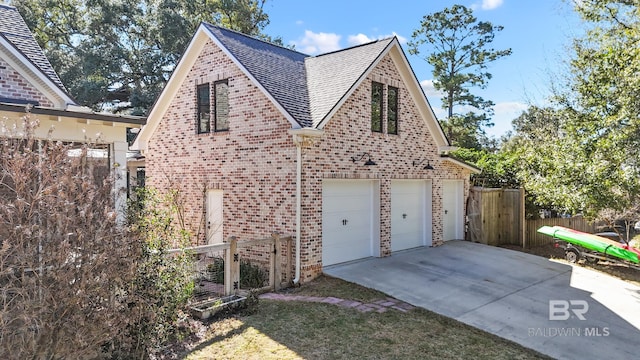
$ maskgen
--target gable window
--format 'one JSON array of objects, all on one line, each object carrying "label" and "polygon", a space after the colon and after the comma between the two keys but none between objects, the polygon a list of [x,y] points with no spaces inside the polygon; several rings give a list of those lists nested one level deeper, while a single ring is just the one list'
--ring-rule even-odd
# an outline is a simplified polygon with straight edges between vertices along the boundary
[{"label": "gable window", "polygon": [[398,88],[388,86],[387,109],[387,134],[398,134],[397,124],[398,126]]},{"label": "gable window", "polygon": [[197,119],[197,133],[206,133],[210,132],[210,92],[209,83],[204,84],[197,86],[197,110],[198,114]]},{"label": "gable window", "polygon": [[382,122],[383,88],[383,84],[375,82],[372,82],[371,101],[371,130],[375,132],[382,132]]},{"label": "gable window", "polygon": [[214,96],[215,106],[214,131],[225,131],[229,130],[229,96],[228,81],[226,80],[214,82]]}]

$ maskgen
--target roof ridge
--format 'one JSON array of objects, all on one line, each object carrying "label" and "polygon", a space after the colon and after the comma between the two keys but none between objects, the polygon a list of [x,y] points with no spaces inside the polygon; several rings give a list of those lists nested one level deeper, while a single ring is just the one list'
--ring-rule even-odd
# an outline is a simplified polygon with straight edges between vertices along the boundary
[{"label": "roof ridge", "polygon": [[7,34],[13,36],[22,38],[26,39],[30,39],[34,37],[32,36],[23,34],[15,33],[17,32],[4,31],[0,31],[0,34]]},{"label": "roof ridge", "polygon": [[253,35],[249,35],[236,30],[221,26],[212,24],[203,20],[202,23],[209,27],[217,28],[223,30],[228,31],[247,38],[261,42],[265,44],[283,49],[292,52],[309,57],[310,55],[301,52],[287,47],[282,45],[276,44],[265,40]]},{"label": "roof ridge", "polygon": [[319,54],[315,56],[312,57],[316,58],[321,57],[326,55],[330,55],[341,52],[347,51],[361,47],[368,46],[375,44],[380,42],[393,40],[397,36],[393,36],[391,37],[387,37],[379,39],[378,39],[364,43],[340,49],[325,53]]}]

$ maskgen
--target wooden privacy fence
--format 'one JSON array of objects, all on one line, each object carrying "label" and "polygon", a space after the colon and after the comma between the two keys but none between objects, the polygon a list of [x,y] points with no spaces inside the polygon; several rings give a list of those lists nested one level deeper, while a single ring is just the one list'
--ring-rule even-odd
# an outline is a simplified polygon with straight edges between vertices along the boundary
[{"label": "wooden privacy fence", "polygon": [[578,216],[577,217],[563,218],[549,218],[530,220],[526,220],[526,247],[532,247],[545,245],[553,242],[553,238],[547,235],[541,234],[536,231],[543,226],[561,226],[589,233],[593,233],[596,232],[596,224],[586,220],[582,217]]},{"label": "wooden privacy fence", "polygon": [[473,187],[470,192],[467,208],[468,224],[468,240],[494,246],[506,244],[523,245],[525,233],[524,228],[524,189],[511,189],[491,188]]},{"label": "wooden privacy fence", "polygon": [[468,240],[485,244],[497,246],[502,245],[519,245],[527,248],[545,245],[553,242],[553,238],[536,232],[542,226],[561,226],[585,232],[592,233],[596,232],[596,224],[590,222],[581,217],[561,218],[550,218],[531,220],[525,220],[525,194],[524,189],[508,189],[473,187],[470,192],[467,205],[468,227]]},{"label": "wooden privacy fence", "polygon": [[218,244],[173,249],[168,251],[168,256],[181,252],[185,252],[193,256],[193,267],[191,272],[195,283],[194,297],[196,301],[211,298],[236,295],[244,291],[255,291],[278,290],[286,286],[291,281],[292,267],[292,236],[284,236],[274,233],[270,238],[240,241],[233,236],[228,238],[226,242]]}]

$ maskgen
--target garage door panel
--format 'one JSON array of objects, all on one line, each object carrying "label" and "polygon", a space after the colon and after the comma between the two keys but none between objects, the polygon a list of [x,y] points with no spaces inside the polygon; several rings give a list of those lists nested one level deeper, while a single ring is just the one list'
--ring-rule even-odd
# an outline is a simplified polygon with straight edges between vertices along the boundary
[{"label": "garage door panel", "polygon": [[412,248],[429,244],[431,227],[430,204],[431,200],[430,191],[430,182],[423,180],[397,180],[391,182],[391,247],[392,251],[397,251]]},{"label": "garage door panel", "polygon": [[329,180],[323,182],[322,236],[323,248],[323,266],[357,259],[365,257],[372,256],[372,243],[373,199],[374,194],[372,181],[352,180]]},{"label": "garage door panel", "polygon": [[348,213],[368,211],[370,210],[370,202],[367,200],[364,204],[361,198],[349,197],[351,198],[341,198],[330,200],[328,205],[333,208],[338,208],[340,209],[333,210],[329,213],[338,213],[343,214]]}]

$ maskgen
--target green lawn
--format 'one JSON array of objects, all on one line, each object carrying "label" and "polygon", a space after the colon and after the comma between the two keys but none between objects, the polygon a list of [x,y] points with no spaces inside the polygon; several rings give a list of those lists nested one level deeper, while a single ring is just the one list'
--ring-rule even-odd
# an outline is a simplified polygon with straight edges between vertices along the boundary
[{"label": "green lawn", "polygon": [[[362,313],[357,310],[328,304],[261,300],[256,311],[250,315],[239,315],[218,320],[209,325],[204,341],[181,357],[188,359],[431,359],[473,358],[478,359],[535,359],[546,358],[540,354],[516,344],[450,319],[422,309],[415,309],[405,313],[395,310],[379,313],[374,312]],[[322,277],[311,283],[290,291],[298,295],[329,296],[362,301],[371,301],[387,297],[382,293],[336,279]]]}]

